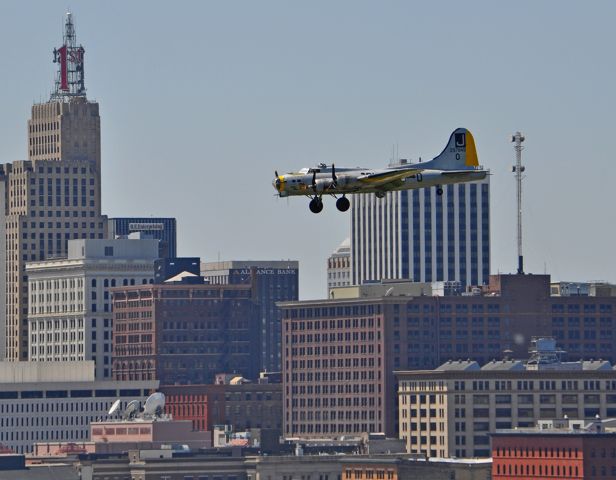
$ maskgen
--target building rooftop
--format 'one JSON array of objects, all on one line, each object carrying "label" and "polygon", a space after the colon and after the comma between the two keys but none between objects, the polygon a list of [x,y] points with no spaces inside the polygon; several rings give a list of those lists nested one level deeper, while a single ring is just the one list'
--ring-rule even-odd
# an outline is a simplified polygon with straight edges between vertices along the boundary
[{"label": "building rooftop", "polygon": [[525,366],[523,362],[519,360],[492,360],[492,361],[482,366],[481,369],[483,371],[516,371],[525,370]]},{"label": "building rooftop", "polygon": [[468,360],[449,360],[435,370],[442,371],[476,371],[480,370],[480,366],[476,361]]}]

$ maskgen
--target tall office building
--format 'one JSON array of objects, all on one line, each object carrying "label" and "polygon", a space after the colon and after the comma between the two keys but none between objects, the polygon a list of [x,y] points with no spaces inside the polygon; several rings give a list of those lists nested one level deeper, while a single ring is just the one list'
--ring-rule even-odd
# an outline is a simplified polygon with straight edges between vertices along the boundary
[{"label": "tall office building", "polygon": [[168,281],[162,284],[120,287],[113,289],[113,336],[112,375],[115,380],[134,379],[157,379],[164,385],[185,384],[204,384],[212,382],[216,374],[223,372],[232,372],[254,380],[259,376],[257,356],[258,343],[254,341],[258,334],[255,304],[251,285],[210,285],[201,283],[193,284],[181,281]]},{"label": "tall office building", "polygon": [[98,239],[94,240],[69,240],[68,257],[37,262],[28,262],[26,269],[30,293],[28,321],[29,325],[30,361],[59,361],[94,360],[96,379],[111,378],[112,322],[110,289],[117,286],[141,285],[154,282],[154,262],[158,256],[158,241],[154,239]]},{"label": "tall office building", "polygon": [[161,258],[173,258],[177,257],[176,218],[125,217],[123,218],[110,218],[108,221],[108,237],[113,238],[116,236],[127,236],[136,232],[141,232],[161,241]]},{"label": "tall office building", "polygon": [[253,285],[255,299],[258,305],[259,314],[260,370],[281,372],[281,356],[282,352],[281,339],[281,313],[275,302],[298,300],[299,265],[297,261],[282,260],[280,261],[234,261],[202,263],[201,268],[201,273],[210,284],[233,285]]},{"label": "tall office building", "polygon": [[410,279],[417,282],[448,281],[459,281],[463,286],[487,284],[490,268],[489,177],[481,181],[443,186],[443,195],[438,195],[435,188],[390,192],[380,199],[373,195],[357,195],[352,207],[351,226],[351,256],[352,284],[391,278]]},{"label": "tall office building", "polygon": [[63,45],[54,51],[54,61],[59,67],[54,91],[49,102],[33,105],[31,118],[28,123],[28,159],[0,165],[0,182],[6,193],[0,199],[0,222],[5,230],[4,239],[5,254],[0,270],[4,272],[0,287],[6,294],[6,309],[2,309],[0,328],[5,331],[6,358],[11,361],[26,360],[28,355],[28,289],[25,265],[27,261],[39,261],[67,254],[67,240],[81,238],[102,239],[106,229],[106,217],[101,215],[100,161],[100,120],[98,103],[87,101],[84,83],[84,48],[77,45],[71,13],[66,18]]}]

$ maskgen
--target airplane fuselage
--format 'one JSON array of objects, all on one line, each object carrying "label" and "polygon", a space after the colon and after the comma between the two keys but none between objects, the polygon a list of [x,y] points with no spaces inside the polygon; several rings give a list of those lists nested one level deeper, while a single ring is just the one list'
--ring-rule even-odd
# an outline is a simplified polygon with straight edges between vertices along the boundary
[{"label": "airplane fuselage", "polygon": [[370,177],[375,174],[389,172],[385,169],[341,168],[336,167],[336,178],[335,186],[332,177],[331,168],[322,168],[314,175],[314,169],[303,169],[299,172],[281,175],[272,182],[280,197],[297,196],[309,196],[325,194],[382,193],[393,191],[423,188],[456,183],[480,180],[486,177],[487,172],[484,170],[466,171],[459,174],[446,174],[439,170],[424,170],[389,184],[371,186]]}]

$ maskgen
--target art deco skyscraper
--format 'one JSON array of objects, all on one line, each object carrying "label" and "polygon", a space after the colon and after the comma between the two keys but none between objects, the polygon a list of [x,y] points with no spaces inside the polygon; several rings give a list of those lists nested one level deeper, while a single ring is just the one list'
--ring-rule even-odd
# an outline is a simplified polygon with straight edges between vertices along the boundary
[{"label": "art deco skyscraper", "polygon": [[[0,309],[0,330],[5,334],[4,355],[10,361],[28,360],[28,285],[25,267],[27,261],[38,261],[66,255],[68,239],[82,238],[103,238],[106,230],[106,217],[101,215],[101,161],[99,105],[87,100],[84,79],[84,48],[77,44],[72,16],[69,12],[66,18],[63,45],[54,51],[54,62],[59,66],[54,90],[48,102],[33,105],[28,127],[28,159],[0,165],[0,188],[5,190],[0,199],[0,212],[4,217],[0,222],[4,230],[2,250],[5,256],[0,258],[5,274],[1,279],[0,289],[6,296],[6,309]],[[82,304],[89,300],[83,297]]]}]

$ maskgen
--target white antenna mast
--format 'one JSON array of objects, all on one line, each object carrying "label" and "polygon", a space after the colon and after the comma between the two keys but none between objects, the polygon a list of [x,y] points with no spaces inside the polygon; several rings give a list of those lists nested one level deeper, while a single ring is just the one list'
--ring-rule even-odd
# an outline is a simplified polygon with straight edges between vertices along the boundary
[{"label": "white antenna mast", "polygon": [[517,274],[524,274],[523,265],[522,242],[522,174],[525,170],[525,167],[521,163],[521,153],[523,149],[522,142],[524,142],[525,138],[521,132],[517,131],[511,138],[511,142],[514,143],[514,149],[516,153],[516,165],[514,165],[512,170],[515,174],[517,187],[517,241],[518,263],[518,267]]}]

